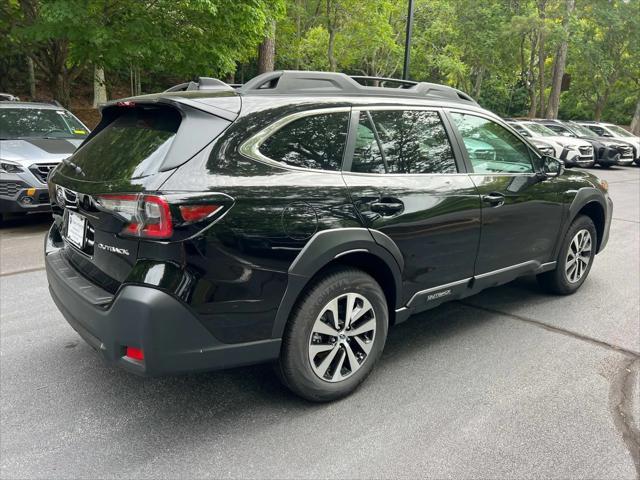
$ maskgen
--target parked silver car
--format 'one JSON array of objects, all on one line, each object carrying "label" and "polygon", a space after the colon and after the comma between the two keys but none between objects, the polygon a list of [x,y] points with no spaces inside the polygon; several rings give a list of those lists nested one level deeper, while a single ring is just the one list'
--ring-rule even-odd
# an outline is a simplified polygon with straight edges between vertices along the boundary
[{"label": "parked silver car", "polygon": [[8,214],[15,214],[48,211],[50,207],[49,198],[46,182],[49,172],[60,162],[72,154],[89,134],[89,129],[76,117],[68,111],[58,106],[44,103],[14,102],[0,102],[0,220]]}]

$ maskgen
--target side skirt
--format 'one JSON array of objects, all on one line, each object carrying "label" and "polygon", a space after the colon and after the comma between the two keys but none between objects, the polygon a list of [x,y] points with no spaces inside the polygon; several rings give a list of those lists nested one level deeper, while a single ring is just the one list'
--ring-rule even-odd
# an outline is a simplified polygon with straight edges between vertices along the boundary
[{"label": "side skirt", "polygon": [[463,298],[474,295],[487,288],[502,285],[524,275],[537,274],[556,269],[556,262],[541,263],[536,261],[529,261],[500,269],[480,274],[454,282],[434,287],[415,293],[405,306],[396,310],[396,324],[404,321],[412,315],[435,307],[446,302]]}]

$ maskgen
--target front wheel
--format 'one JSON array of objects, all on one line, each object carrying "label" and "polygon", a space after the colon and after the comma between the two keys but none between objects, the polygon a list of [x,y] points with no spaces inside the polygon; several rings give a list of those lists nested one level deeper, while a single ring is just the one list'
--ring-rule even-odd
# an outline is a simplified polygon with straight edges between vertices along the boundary
[{"label": "front wheel", "polygon": [[586,279],[590,271],[596,253],[597,243],[597,233],[592,220],[588,216],[580,215],[573,221],[566,234],[559,253],[555,270],[543,273],[537,276],[539,283],[550,292],[563,295],[571,294],[578,290]]},{"label": "front wheel", "polygon": [[371,276],[360,270],[349,268],[340,268],[327,273],[312,285],[304,294],[294,311],[285,331],[279,366],[280,377],[291,390],[306,399],[319,402],[335,400],[351,393],[369,375],[382,352],[386,339],[388,324],[388,314],[385,296],[379,285]]}]

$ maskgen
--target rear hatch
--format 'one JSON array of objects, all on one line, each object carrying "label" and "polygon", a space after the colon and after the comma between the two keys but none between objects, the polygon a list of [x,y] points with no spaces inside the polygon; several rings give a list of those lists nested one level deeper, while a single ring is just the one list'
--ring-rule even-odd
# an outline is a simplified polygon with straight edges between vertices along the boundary
[{"label": "rear hatch", "polygon": [[103,108],[102,120],[85,143],[53,172],[48,180],[54,217],[61,236],[59,244],[69,262],[85,276],[113,294],[131,272],[142,251],[149,252],[149,245],[164,245],[160,254],[168,259],[180,257],[180,240],[192,235],[202,228],[201,223],[230,207],[231,199],[221,194],[195,195],[161,191],[161,186],[177,167],[192,159],[224,131],[237,115],[240,105],[238,96],[235,114],[229,110],[230,96],[224,95],[224,110],[218,110],[212,101],[201,109],[182,102],[178,94],[168,98],[148,97],[138,100],[120,102]]}]

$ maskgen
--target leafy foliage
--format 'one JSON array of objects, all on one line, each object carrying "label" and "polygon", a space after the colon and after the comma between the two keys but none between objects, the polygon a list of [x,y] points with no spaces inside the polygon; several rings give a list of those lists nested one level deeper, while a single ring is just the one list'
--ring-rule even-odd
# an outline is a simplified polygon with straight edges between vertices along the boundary
[{"label": "leafy foliage", "polygon": [[[38,79],[45,82],[52,94],[68,104],[73,85],[87,83],[94,66],[104,67],[108,81],[126,85],[128,77],[140,79],[146,92],[201,75],[217,76],[245,81],[257,72],[257,48],[273,21],[277,20],[275,68],[296,69],[335,70],[358,75],[399,76],[402,69],[407,8],[406,0],[0,0],[0,32],[7,41],[0,42],[0,89],[26,91],[26,55],[34,60]],[[640,95],[640,0],[575,0],[575,9],[567,9],[570,0],[415,0],[410,73],[412,79],[444,83],[461,88],[498,113],[511,116],[542,115],[540,108],[548,103],[557,52],[564,39],[568,45],[564,87],[560,97],[560,117],[605,118],[620,123],[629,123]]]}]

